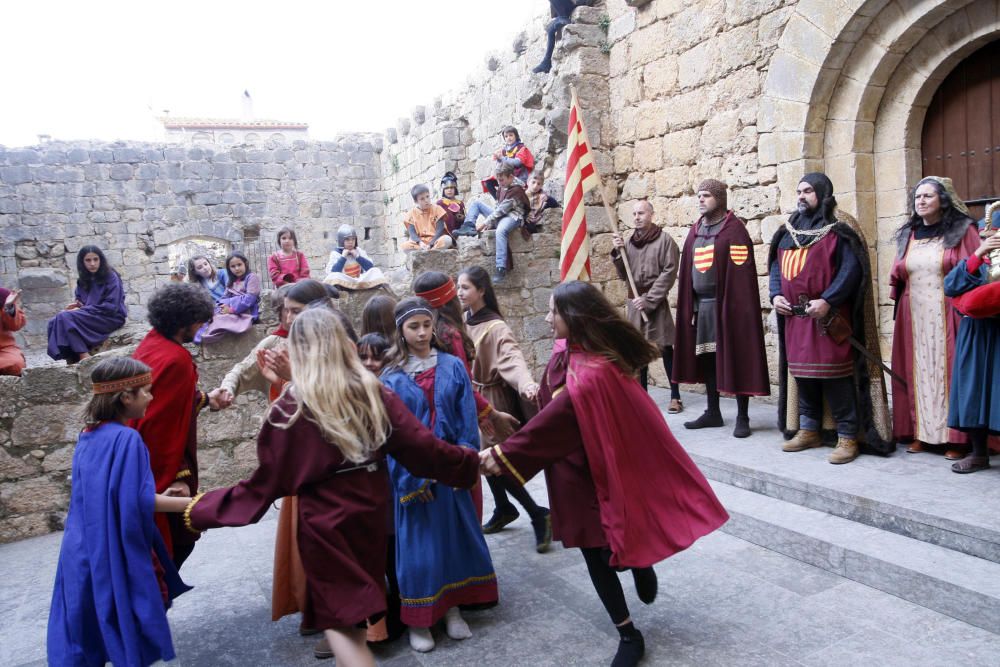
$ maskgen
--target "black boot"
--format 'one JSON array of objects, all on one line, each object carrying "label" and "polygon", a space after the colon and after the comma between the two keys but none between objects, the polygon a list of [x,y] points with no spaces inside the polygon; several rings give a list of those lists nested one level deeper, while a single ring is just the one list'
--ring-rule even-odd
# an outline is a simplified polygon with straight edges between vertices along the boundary
[{"label": "black boot", "polygon": [[492,281],[494,285],[502,283],[506,280],[507,274],[507,269],[504,267],[496,267],[494,273],[492,277]]},{"label": "black boot", "polygon": [[644,568],[633,568],[632,572],[637,594],[640,600],[647,605],[652,603],[655,599],[658,591],[658,581],[656,573],[652,567]]},{"label": "black boot", "polygon": [[722,427],[724,422],[720,412],[716,411],[707,410],[699,417],[692,421],[684,422],[684,428],[693,430],[707,428]]},{"label": "black boot", "polygon": [[751,432],[749,422],[749,418],[747,417],[738,416],[734,427],[733,436],[737,438],[746,438],[750,436]]},{"label": "black boot", "polygon": [[551,69],[551,60],[544,60],[531,71],[534,73],[548,73]]},{"label": "black boot", "polygon": [[452,232],[452,236],[460,237],[461,236],[468,236],[473,237],[478,234],[474,222],[470,222],[466,221],[457,229]]},{"label": "black boot", "polygon": [[519,516],[519,512],[513,506],[509,509],[499,509],[495,510],[491,518],[483,526],[481,531],[485,534],[490,534],[498,532],[506,526],[516,520]]},{"label": "black boot", "polygon": [[635,667],[639,662],[645,653],[644,639],[641,633],[630,622],[625,625],[617,628],[621,637],[618,649],[610,667]]},{"label": "black boot", "polygon": [[536,552],[543,553],[547,551],[551,545],[552,537],[551,517],[550,512],[547,508],[540,508],[540,512],[535,516],[531,520],[536,542]]}]

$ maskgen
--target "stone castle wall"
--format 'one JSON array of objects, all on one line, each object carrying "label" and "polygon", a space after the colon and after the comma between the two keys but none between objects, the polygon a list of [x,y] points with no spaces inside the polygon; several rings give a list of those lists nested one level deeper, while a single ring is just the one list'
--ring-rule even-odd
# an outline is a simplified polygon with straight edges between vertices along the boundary
[{"label": "stone castle wall", "polygon": [[[379,159],[381,137],[354,133],[330,142],[296,142],[286,146],[202,147],[125,143],[53,143],[27,149],[0,149],[0,284],[20,286],[29,323],[21,337],[27,349],[44,348],[46,321],[71,301],[76,278],[76,254],[81,246],[94,243],[106,251],[110,263],[122,274],[131,321],[140,322],[145,318],[145,304],[155,288],[169,280],[171,245],[193,237],[217,239],[230,246],[258,237],[273,247],[275,232],[285,224],[296,229],[301,248],[315,271],[323,270],[339,224],[352,223],[373,249],[382,248],[380,223],[384,212]],[[265,257],[251,256],[253,270],[266,274]]]}]

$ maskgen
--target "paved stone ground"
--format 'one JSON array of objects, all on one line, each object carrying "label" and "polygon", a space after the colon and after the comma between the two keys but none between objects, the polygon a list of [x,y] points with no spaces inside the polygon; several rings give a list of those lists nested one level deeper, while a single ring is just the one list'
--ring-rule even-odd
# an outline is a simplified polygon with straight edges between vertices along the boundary
[{"label": "paved stone ground", "polygon": [[[999,636],[719,532],[656,567],[660,580],[660,595],[651,607],[638,602],[629,575],[622,578],[634,619],[647,638],[647,665],[995,665],[1000,652]],[[579,553],[556,546],[547,555],[534,553],[530,526],[524,515],[508,529],[488,539],[500,580],[501,604],[493,610],[466,614],[475,637],[463,642],[451,641],[438,632],[438,648],[428,655],[412,653],[404,640],[376,652],[380,664],[394,667],[432,665],[520,666],[525,665],[608,665],[616,647],[616,636],[592,588]],[[318,665],[310,652],[315,639],[297,636],[298,617],[271,623],[269,598],[276,513],[272,512],[257,526],[208,532],[184,568],[184,578],[197,588],[178,600],[169,615],[179,658],[172,664],[186,667]],[[45,625],[61,534],[0,546],[0,666],[45,665]],[[718,439],[720,432],[703,435],[682,431],[679,422],[701,413],[705,401],[698,395],[685,395],[686,413],[668,418],[684,439]],[[539,477],[529,484],[536,498],[544,497],[544,482]],[[724,414],[732,415],[735,405],[724,405]]]}]

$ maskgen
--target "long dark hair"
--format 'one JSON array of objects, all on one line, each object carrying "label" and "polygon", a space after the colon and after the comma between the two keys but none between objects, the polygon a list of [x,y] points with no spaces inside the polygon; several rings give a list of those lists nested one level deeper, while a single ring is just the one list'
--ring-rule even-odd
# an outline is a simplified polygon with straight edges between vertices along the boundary
[{"label": "long dark hair", "polygon": [[291,300],[308,306],[317,301],[333,299],[338,299],[340,295],[339,289],[331,285],[327,285],[314,279],[304,279],[293,284],[293,286],[285,293],[285,297]]},{"label": "long dark hair", "polygon": [[[109,264],[102,250],[95,245],[86,245],[79,250],[76,261],[78,274],[78,282],[88,289],[96,282],[104,283],[113,271]],[[84,259],[87,254],[96,254],[100,260],[100,265],[97,272],[93,274],[87,270],[84,263]]]},{"label": "long dark hair", "polygon": [[[460,303],[456,295],[450,301],[435,309],[438,315],[435,325],[435,333],[441,342],[451,339],[450,330],[456,330],[460,335],[467,362],[471,363],[475,355],[475,349],[474,344],[465,329]],[[441,272],[433,271],[428,271],[421,274],[414,280],[413,289],[415,293],[426,292],[442,286],[450,280],[449,276]]]},{"label": "long dark hair", "polygon": [[379,294],[370,298],[366,303],[362,312],[362,336],[376,332],[381,335],[388,341],[394,340],[395,333],[394,310],[396,306],[396,300],[387,295]]},{"label": "long dark hair", "polygon": [[241,279],[245,281],[252,274],[249,262],[245,255],[238,251],[232,251],[226,258],[224,266],[226,273],[226,283],[227,287],[231,286],[237,279],[237,278],[230,269],[230,263],[233,258],[243,260],[246,270]]},{"label": "long dark hair", "polygon": [[[393,333],[391,339],[393,345],[384,356],[385,362],[384,368],[401,368],[406,361],[410,353],[403,334],[402,325],[406,322],[402,322],[396,327],[395,320],[414,308],[424,308],[435,312],[427,300],[420,297],[409,297],[400,301],[395,307],[393,313]],[[431,339],[431,347],[441,352],[452,354],[451,349],[446,349],[443,340],[438,334],[436,327]],[[440,319],[440,314],[436,317],[432,316],[432,320],[436,321]]]},{"label": "long dark hair", "polygon": [[502,313],[500,309],[490,275],[485,269],[479,266],[471,266],[462,270],[458,277],[464,276],[479,290],[483,292],[483,296],[485,307],[493,311],[502,318]]},{"label": "long dark hair", "polygon": [[570,281],[558,285],[553,292],[555,308],[567,326],[569,333],[569,342],[580,346],[586,351],[603,356],[627,373],[632,374],[660,356],[657,348],[647,341],[641,332],[621,316],[604,295],[591,283],[579,281]]},{"label": "long dark hair", "polygon": [[909,204],[911,215],[900,227],[896,235],[898,240],[908,238],[911,232],[919,228],[925,227],[922,217],[917,214],[914,205],[917,188],[925,184],[931,184],[937,193],[941,204],[942,217],[939,223],[931,226],[929,238],[950,238],[954,235],[948,233],[960,225],[966,226],[972,219],[955,208],[953,199],[949,193],[936,178],[927,177],[919,181],[910,193]]}]

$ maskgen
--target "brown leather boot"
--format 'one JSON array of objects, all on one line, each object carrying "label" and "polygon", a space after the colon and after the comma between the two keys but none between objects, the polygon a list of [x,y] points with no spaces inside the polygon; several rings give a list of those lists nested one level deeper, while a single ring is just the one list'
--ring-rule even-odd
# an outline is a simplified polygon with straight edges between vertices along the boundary
[{"label": "brown leather boot", "polygon": [[810,448],[814,448],[822,446],[822,441],[819,432],[809,430],[799,429],[793,438],[785,443],[781,449],[785,452],[796,452],[803,451]]},{"label": "brown leather boot", "polygon": [[830,464],[842,464],[851,462],[859,456],[859,447],[856,439],[843,437],[838,437],[838,442],[836,447],[829,457]]}]

